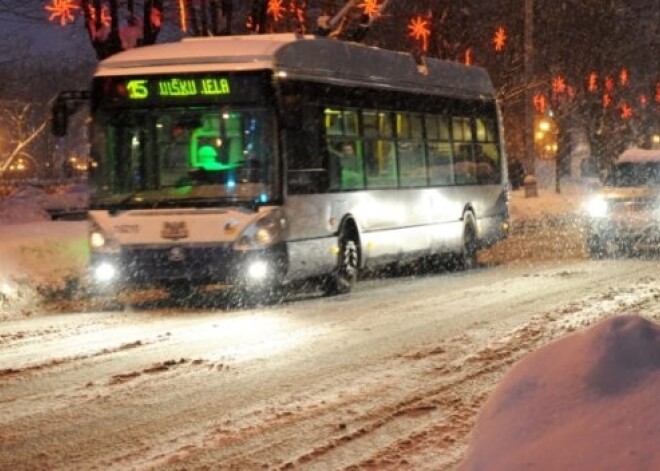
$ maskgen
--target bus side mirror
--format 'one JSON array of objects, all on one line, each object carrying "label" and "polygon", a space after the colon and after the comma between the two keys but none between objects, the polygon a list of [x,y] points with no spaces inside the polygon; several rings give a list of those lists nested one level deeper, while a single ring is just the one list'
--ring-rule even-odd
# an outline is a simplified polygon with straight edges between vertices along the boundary
[{"label": "bus side mirror", "polygon": [[66,101],[59,99],[58,98],[52,106],[51,115],[51,131],[54,136],[58,137],[62,137],[67,134],[68,126],[68,120],[69,114]]},{"label": "bus side mirror", "polygon": [[62,137],[67,134],[68,126],[68,120],[69,116],[77,112],[83,103],[90,101],[90,91],[61,91],[58,95],[53,104],[51,110],[51,130],[52,134],[58,137]]}]

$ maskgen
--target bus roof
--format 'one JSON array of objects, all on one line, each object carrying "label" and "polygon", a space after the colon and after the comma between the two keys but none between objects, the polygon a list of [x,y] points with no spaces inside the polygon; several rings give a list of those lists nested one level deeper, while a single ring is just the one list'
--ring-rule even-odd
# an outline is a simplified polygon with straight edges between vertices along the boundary
[{"label": "bus roof", "polygon": [[288,77],[323,82],[351,85],[368,85],[373,87],[452,96],[490,98],[494,97],[494,90],[487,72],[482,68],[428,58],[424,58],[424,66],[420,67],[411,54],[381,49],[356,43],[313,36],[302,36],[288,33],[281,34],[188,38],[175,42],[135,48],[117,54],[99,63],[95,76],[104,76],[233,71],[270,70]]}]

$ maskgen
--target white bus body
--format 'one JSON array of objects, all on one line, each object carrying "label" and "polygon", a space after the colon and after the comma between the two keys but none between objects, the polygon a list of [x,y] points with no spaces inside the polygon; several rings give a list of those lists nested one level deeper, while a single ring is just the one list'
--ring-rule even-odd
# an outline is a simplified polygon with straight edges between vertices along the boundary
[{"label": "white bus body", "polygon": [[[500,118],[491,82],[483,69],[429,59],[420,65],[410,55],[329,39],[282,34],[189,39],[125,51],[99,63],[92,90],[92,157],[96,165],[90,176],[95,188],[89,210],[92,272],[99,283],[230,283],[266,289],[314,276],[324,280],[327,293],[348,292],[359,270],[386,263],[454,253],[470,265],[478,248],[488,246],[508,236],[508,188]],[[352,150],[353,164],[345,163],[340,149]]]}]

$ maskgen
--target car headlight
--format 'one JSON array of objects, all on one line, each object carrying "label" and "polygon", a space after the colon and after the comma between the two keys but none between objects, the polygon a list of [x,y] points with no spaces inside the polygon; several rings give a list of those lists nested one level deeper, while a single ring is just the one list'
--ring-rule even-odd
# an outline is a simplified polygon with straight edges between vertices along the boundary
[{"label": "car headlight", "polygon": [[597,218],[603,217],[607,215],[608,210],[608,206],[607,202],[604,198],[600,197],[595,197],[587,202],[586,206],[586,210],[589,216]]},{"label": "car headlight", "polygon": [[252,223],[248,225],[237,239],[234,247],[238,250],[248,250],[268,247],[285,240],[288,232],[288,222],[282,211],[278,209],[273,209],[262,214]]}]

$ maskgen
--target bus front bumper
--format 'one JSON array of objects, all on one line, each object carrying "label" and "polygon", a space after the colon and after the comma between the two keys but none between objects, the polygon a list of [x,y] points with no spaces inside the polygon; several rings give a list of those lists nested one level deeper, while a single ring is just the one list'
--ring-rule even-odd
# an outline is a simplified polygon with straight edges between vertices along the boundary
[{"label": "bus front bumper", "polygon": [[279,282],[286,272],[287,262],[286,249],[284,245],[275,246],[268,249],[242,252],[236,251],[230,246],[193,246],[173,245],[175,246],[139,247],[125,247],[118,253],[92,253],[90,258],[89,275],[93,284],[100,287],[121,285],[140,286],[155,286],[180,281],[197,284],[223,283],[261,286]]}]

